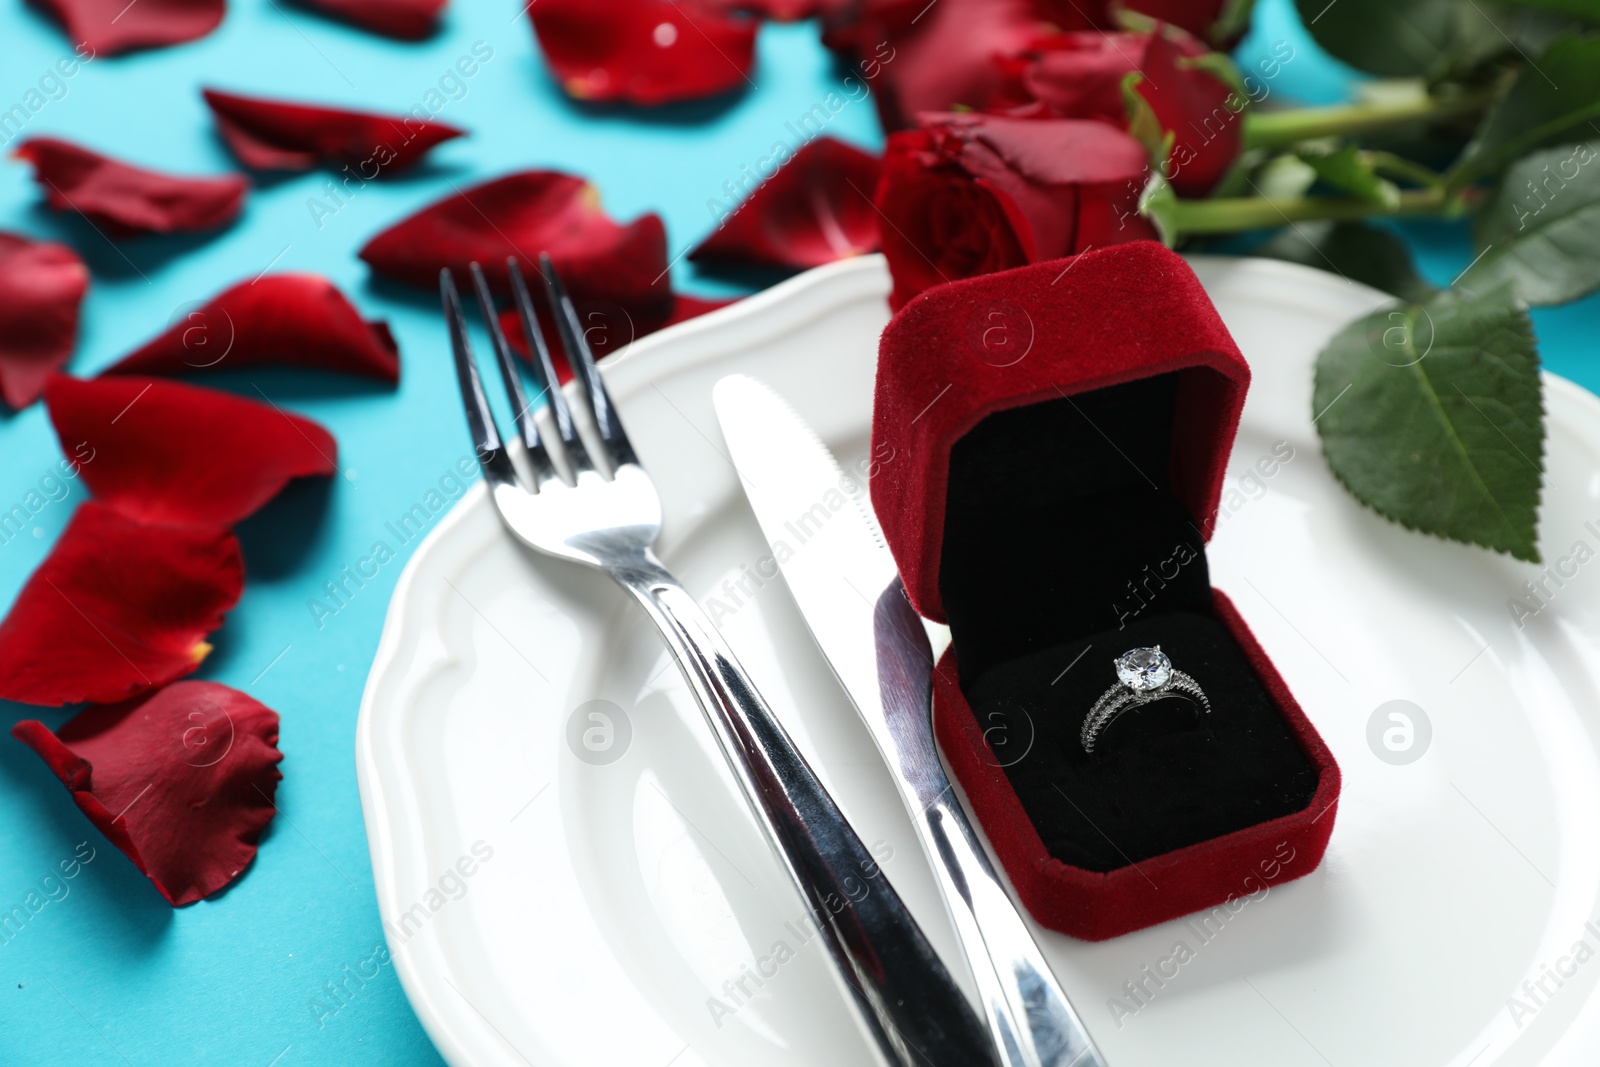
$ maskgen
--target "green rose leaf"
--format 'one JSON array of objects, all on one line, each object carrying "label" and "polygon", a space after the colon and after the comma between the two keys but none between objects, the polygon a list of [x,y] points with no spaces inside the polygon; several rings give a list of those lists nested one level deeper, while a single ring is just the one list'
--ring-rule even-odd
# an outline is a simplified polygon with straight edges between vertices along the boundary
[{"label": "green rose leaf", "polygon": [[1286,228],[1255,251],[1256,255],[1293,262],[1334,273],[1410,301],[1423,302],[1432,296],[1434,289],[1415,271],[1408,248],[1402,240],[1390,231],[1358,223],[1336,223],[1320,219]]},{"label": "green rose leaf", "polygon": [[1399,191],[1395,184],[1376,174],[1368,157],[1353,145],[1346,145],[1334,151],[1303,149],[1298,153],[1300,159],[1310,166],[1321,180],[1351,194],[1374,203],[1391,212],[1400,202]]},{"label": "green rose leaf", "polygon": [[1320,353],[1315,374],[1314,413],[1325,456],[1334,474],[1359,501],[1408,528],[1508,553],[1538,563],[1536,520],[1543,466],[1543,404],[1538,360],[1530,319],[1508,284],[1476,298],[1448,289],[1423,302],[1392,305],[1350,324]]},{"label": "green rose leaf", "polygon": [[1120,83],[1121,92],[1129,124],[1128,133],[1145,148],[1153,169],[1160,169],[1168,162],[1175,139],[1175,134],[1164,130],[1152,107],[1136,89],[1147,79],[1140,71],[1127,73]]},{"label": "green rose leaf", "polygon": [[1576,17],[1592,23],[1600,23],[1600,0],[1495,0],[1501,5],[1514,8],[1525,8],[1562,15]]},{"label": "green rose leaf", "polygon": [[1170,247],[1175,244],[1180,234],[1177,222],[1178,200],[1170,185],[1158,171],[1154,171],[1141,193],[1139,204],[1139,214],[1150,220],[1162,242]]},{"label": "green rose leaf", "polygon": [[[1225,0],[1216,20],[1208,30],[1206,35],[1209,43],[1215,48],[1227,48],[1231,42],[1245,34],[1249,28],[1256,0]],[[1564,0],[1571,3],[1600,2],[1600,0]],[[1552,0],[1552,2],[1563,2],[1563,0]]]},{"label": "green rose leaf", "polygon": [[1530,304],[1544,305],[1568,302],[1600,287],[1600,142],[1562,146],[1528,155],[1510,168],[1496,191],[1477,216],[1476,237],[1482,255],[1457,284],[1467,292],[1482,292],[1510,281]]},{"label": "green rose leaf", "polygon": [[1463,182],[1498,172],[1515,160],[1539,148],[1574,139],[1589,131],[1588,123],[1600,118],[1600,37],[1565,35],[1555,41],[1539,58],[1522,69],[1505,95],[1490,109],[1474,141],[1468,146],[1456,168],[1456,181]]},{"label": "green rose leaf", "polygon": [[1330,53],[1360,70],[1390,78],[1423,77],[1432,82],[1468,69],[1506,48],[1506,40],[1479,5],[1451,0],[1295,0],[1301,19],[1317,42]]}]

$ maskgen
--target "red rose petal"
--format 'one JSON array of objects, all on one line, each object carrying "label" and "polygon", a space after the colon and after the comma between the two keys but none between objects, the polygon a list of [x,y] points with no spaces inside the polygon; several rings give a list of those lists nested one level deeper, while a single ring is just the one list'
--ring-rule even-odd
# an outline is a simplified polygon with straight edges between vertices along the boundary
[{"label": "red rose petal", "polygon": [[1213,31],[1225,8],[1229,6],[1229,0],[1128,0],[1126,7],[1154,19],[1180,28],[1199,39],[1208,41],[1220,48],[1229,49],[1244,35],[1242,29],[1227,39],[1214,39]]},{"label": "red rose petal", "polygon": [[54,733],[37,720],[17,722],[12,735],[29,746],[72,793],[74,801],[95,826],[145,874],[175,907],[202,899],[232,883],[256,856],[259,837],[276,812],[273,800],[280,779],[279,715],[245,694],[215,682],[191,681],[175,683],[146,698],[82,711]]},{"label": "red rose petal", "polygon": [[45,389],[45,401],[59,440],[67,454],[94,457],[81,465],[79,473],[97,500],[135,519],[150,523],[231,525],[259,509],[295,477],[335,474],[337,446],[333,436],[316,422],[263,403],[219,391],[174,382],[134,377],[79,379],[56,375]]},{"label": "red rose petal", "polygon": [[691,260],[741,263],[805,269],[878,249],[878,217],[870,199],[876,187],[881,167],[880,158],[827,136],[809,141],[732,212],[712,235],[688,255]]},{"label": "red rose petal", "polygon": [[464,135],[459,128],[406,115],[393,116],[271,100],[204,89],[203,96],[214,113],[221,136],[241,162],[250,167],[265,170],[308,170],[323,161],[347,165],[363,181],[407,167],[438,143]]},{"label": "red rose petal", "polygon": [[225,13],[225,0],[141,0],[131,5],[124,0],[38,0],[41,6],[63,24],[70,39],[87,47],[90,56],[119,54],[137,49],[168,46],[193,40],[208,34],[220,23]]},{"label": "red rose petal", "polygon": [[56,138],[40,137],[23,142],[14,153],[34,165],[35,177],[52,209],[77,212],[114,234],[163,233],[211,229],[233,220],[239,214],[249,183],[239,174],[213,178],[180,177],[134,167]]},{"label": "red rose petal", "polygon": [[554,171],[527,171],[509,175],[444,198],[377,235],[358,254],[381,274],[428,289],[437,287],[440,268],[448,267],[464,276],[471,261],[480,262],[495,292],[509,293],[505,264],[508,257],[517,256],[526,275],[537,283],[537,256],[547,251],[575,301],[600,300],[620,305],[636,322],[663,321],[670,313],[671,296],[664,225],[658,215],[648,213],[623,227],[602,211],[596,189],[581,178]]},{"label": "red rose petal", "polygon": [[[579,303],[574,307],[585,327],[585,335],[595,359],[602,359],[634,340],[658,329],[683,322],[734,303],[736,299],[707,299],[676,293],[671,314],[662,321],[646,321],[642,328],[614,303]],[[524,360],[531,361],[531,353],[524,341],[519,313],[512,308],[501,312],[499,318],[500,325],[513,351]],[[552,361],[559,383],[564,384],[572,379],[573,373],[557,347],[551,347]],[[542,305],[539,309],[541,327],[548,342],[557,335]]]},{"label": "red rose petal", "polygon": [[21,409],[36,400],[50,374],[67,362],[75,346],[80,303],[90,280],[85,265],[69,247],[51,242],[37,242],[15,234],[0,232],[0,394],[11,407]]},{"label": "red rose petal", "polygon": [[[865,30],[857,51],[864,51],[864,42],[886,41],[888,50],[874,49],[876,76],[870,83],[884,128],[891,132],[912,126],[920,113],[949,111],[959,106],[982,108],[991,101],[1005,82],[998,58],[1018,53],[1053,26],[1048,12],[1031,0],[940,0],[903,33],[874,35]],[[1062,28],[1087,28],[1081,17],[1077,17]]]},{"label": "red rose petal", "polygon": [[1163,129],[1175,134],[1174,149],[1165,171],[1175,190],[1185,197],[1204,197],[1223,176],[1241,152],[1243,122],[1241,112],[1226,105],[1234,89],[1205,70],[1184,66],[1181,61],[1205,55],[1206,48],[1182,32],[1166,28],[1155,34],[1117,33],[1066,33],[1049,35],[1033,43],[1025,56],[1002,62],[1013,74],[1013,82],[1001,96],[1040,102],[1056,116],[1098,120],[1125,130],[1129,124],[1121,88],[1124,76],[1136,70],[1145,75],[1136,90],[1149,104]]},{"label": "red rose petal", "polygon": [[539,0],[528,8],[539,44],[563,90],[574,98],[592,101],[618,101],[650,106],[709,96],[746,86],[753,63],[757,20],[729,14],[699,0]]},{"label": "red rose petal", "polygon": [[685,294],[677,294],[672,314],[663,326],[669,326],[678,324],[730,305],[737,302],[739,298],[717,299],[700,298]]},{"label": "red rose petal", "polygon": [[[1058,120],[1021,119],[1004,116],[982,116],[982,121],[970,122],[972,139],[992,149],[1015,173],[1033,182],[1052,185],[1114,182],[1139,177],[1145,172],[1149,160],[1141,146],[1126,135],[1103,123],[1068,119]],[[938,116],[954,125],[969,126],[969,115]]]},{"label": "red rose petal", "polygon": [[405,40],[419,40],[429,37],[438,29],[439,18],[448,0],[299,0],[304,6],[377,34]]},{"label": "red rose petal", "polygon": [[0,627],[0,698],[45,706],[121,700],[191,673],[211,650],[204,638],[218,627],[243,590],[244,570],[238,542],[224,527],[174,527],[150,525],[126,517],[112,507],[91,500],[80,505],[48,557],[30,577]]},{"label": "red rose petal", "polygon": [[876,202],[884,216],[883,245],[894,282],[890,303],[896,309],[916,294],[936,284],[1071,255],[1104,245],[1154,238],[1155,230],[1136,210],[1149,170],[1144,149],[1126,133],[1097,121],[960,113],[922,115],[919,129],[890,136]]},{"label": "red rose petal", "polygon": [[355,307],[331,282],[317,275],[294,273],[267,274],[227,289],[196,310],[184,314],[172,327],[105,370],[104,374],[168,375],[267,365],[291,366],[371,377],[393,384],[400,379],[397,346],[385,322],[363,320]]}]

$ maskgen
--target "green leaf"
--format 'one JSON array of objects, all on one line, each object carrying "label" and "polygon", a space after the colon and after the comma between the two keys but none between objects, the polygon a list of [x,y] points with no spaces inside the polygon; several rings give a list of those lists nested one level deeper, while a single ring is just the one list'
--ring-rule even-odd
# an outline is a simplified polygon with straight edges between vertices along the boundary
[{"label": "green leaf", "polygon": [[1432,82],[1470,69],[1508,47],[1505,39],[1479,4],[1457,0],[1296,0],[1296,7],[1315,40],[1331,54],[1357,68],[1384,77],[1423,77]]},{"label": "green leaf", "polygon": [[1180,56],[1177,61],[1178,69],[1186,71],[1195,70],[1203,72],[1236,93],[1242,103],[1240,107],[1247,106],[1251,98],[1248,88],[1238,68],[1228,56],[1217,52],[1208,52],[1195,56]]},{"label": "green leaf", "polygon": [[1324,220],[1302,223],[1283,230],[1252,254],[1293,262],[1334,273],[1410,301],[1426,301],[1435,291],[1414,269],[1408,248],[1401,239],[1389,231],[1357,223],[1336,223]]},{"label": "green leaf", "polygon": [[1366,156],[1352,144],[1333,151],[1302,149],[1298,154],[1300,159],[1312,168],[1321,180],[1351,194],[1372,202],[1392,211],[1400,202],[1399,190],[1394,183],[1378,176]]},{"label": "green leaf", "polygon": [[1139,214],[1152,222],[1162,242],[1169,247],[1173,246],[1179,236],[1179,232],[1175,215],[1178,202],[1175,191],[1157,169],[1152,174],[1143,191],[1139,203]]},{"label": "green leaf", "polygon": [[1539,58],[1522,69],[1505,95],[1490,109],[1477,135],[1457,165],[1456,180],[1461,182],[1496,173],[1516,159],[1539,148],[1571,140],[1589,131],[1588,123],[1600,118],[1600,37],[1568,35],[1559,38]]},{"label": "green leaf", "polygon": [[1137,90],[1138,85],[1145,81],[1145,77],[1141,72],[1133,71],[1124,76],[1120,84],[1121,92],[1129,122],[1128,133],[1144,147],[1153,169],[1160,170],[1168,162],[1176,134],[1164,130],[1151,105]]},{"label": "green leaf", "polygon": [[1467,292],[1482,292],[1511,281],[1526,301],[1540,306],[1571,301],[1600,287],[1600,142],[1588,142],[1541,151],[1515,163],[1477,217],[1476,236],[1482,255],[1457,283]]},{"label": "green leaf", "polygon": [[1334,474],[1359,501],[1408,528],[1505,552],[1538,563],[1536,524],[1543,465],[1544,424],[1539,364],[1530,319],[1509,285],[1475,298],[1447,289],[1425,302],[1392,305],[1355,322],[1338,334],[1319,355],[1315,376],[1313,409],[1325,456]]},{"label": "green leaf", "polygon": [[[1214,48],[1227,48],[1230,42],[1244,35],[1250,27],[1251,18],[1255,5],[1255,0],[1225,0],[1216,20],[1207,31],[1208,43]],[[1587,0],[1567,0],[1567,2],[1581,3]]]},{"label": "green leaf", "polygon": [[1302,197],[1316,181],[1318,175],[1315,169],[1295,155],[1289,154],[1275,157],[1258,170],[1253,180],[1252,191],[1259,197],[1271,199],[1293,200]]},{"label": "green leaf", "polygon": [[1572,16],[1591,23],[1600,23],[1600,0],[1496,0],[1502,5],[1515,8],[1526,8],[1568,16]]}]

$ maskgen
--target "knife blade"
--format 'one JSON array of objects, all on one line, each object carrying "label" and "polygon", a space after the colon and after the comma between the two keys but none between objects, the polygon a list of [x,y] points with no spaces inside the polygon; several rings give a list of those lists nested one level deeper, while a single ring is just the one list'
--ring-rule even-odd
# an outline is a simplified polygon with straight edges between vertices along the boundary
[{"label": "knife blade", "polygon": [[1055,979],[960,806],[936,750],[931,724],[931,649],[922,622],[908,601],[864,490],[865,478],[847,476],[831,453],[787,402],[757,380],[736,374],[718,381],[712,394],[721,428],[752,508],[792,594],[825,657],[858,710],[890,770],[931,866],[976,983],[996,1054],[1004,1067],[1105,1067],[1102,1057]]}]

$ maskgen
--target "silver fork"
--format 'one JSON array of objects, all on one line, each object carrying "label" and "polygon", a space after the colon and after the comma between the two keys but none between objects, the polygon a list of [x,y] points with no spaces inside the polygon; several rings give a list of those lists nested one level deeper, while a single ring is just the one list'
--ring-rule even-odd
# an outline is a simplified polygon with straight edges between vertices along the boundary
[{"label": "silver fork", "polygon": [[[662,633],[748,801],[819,928],[835,973],[881,1063],[954,1067],[993,1063],[984,1028],[896,892],[774,715],[715,627],[652,551],[662,523],[659,497],[633,449],[590,351],[571,301],[546,254],[538,264],[557,330],[592,421],[605,469],[593,461],[557,381],[532,298],[515,257],[507,265],[514,304],[533,358],[533,377],[551,408],[556,438],[541,435],[479,264],[471,264],[472,279],[531,468],[533,486],[524,485],[498,430],[472,354],[467,323],[450,269],[441,270],[441,295],[470,431],[493,502],[505,524],[520,541],[539,552],[604,570],[634,596]],[[564,479],[557,464],[564,463],[573,480]]]}]

